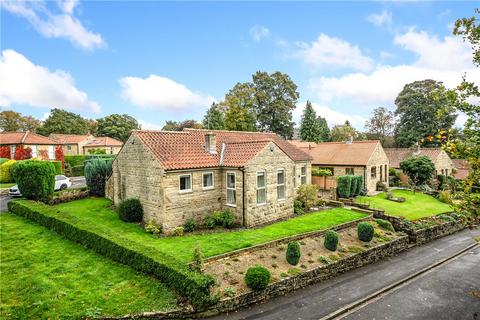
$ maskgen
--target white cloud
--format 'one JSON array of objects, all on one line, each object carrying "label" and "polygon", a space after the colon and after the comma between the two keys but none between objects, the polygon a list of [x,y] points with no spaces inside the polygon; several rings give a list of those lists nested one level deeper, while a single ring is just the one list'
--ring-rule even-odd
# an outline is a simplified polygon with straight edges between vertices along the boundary
[{"label": "white cloud", "polygon": [[208,106],[214,101],[214,97],[206,96],[193,92],[184,85],[176,82],[168,78],[155,75],[151,75],[144,79],[136,77],[124,77],[119,80],[124,98],[133,104],[141,107],[153,109],[186,110],[190,110],[195,107],[203,107]]},{"label": "white cloud", "polygon": [[259,42],[264,38],[267,38],[270,34],[270,30],[264,26],[256,25],[251,28],[250,27],[249,33],[254,40],[254,41]]},{"label": "white cloud", "polygon": [[[327,106],[312,102],[312,106],[316,112],[317,116],[320,116],[326,119],[328,124],[330,128],[336,125],[340,124],[344,124],[346,120],[350,121],[351,125],[357,128],[363,128],[364,124],[367,119],[362,116],[342,113],[331,108]],[[297,106],[293,113],[293,119],[299,126],[300,120],[306,105],[306,102],[299,102]]]},{"label": "white cloud", "polygon": [[317,68],[328,67],[334,67],[351,68],[356,70],[367,71],[373,67],[373,60],[362,53],[359,47],[339,38],[331,37],[322,33],[318,37],[313,43],[297,42],[298,50],[293,56],[300,59],[306,64]]},{"label": "white cloud", "polygon": [[55,13],[50,10],[44,1],[24,1],[4,0],[0,2],[0,7],[18,16],[25,18],[39,33],[48,38],[65,38],[72,42],[76,46],[88,50],[92,50],[98,47],[103,47],[105,43],[101,35],[88,30],[84,27],[80,20],[74,16],[74,10],[78,3],[78,0],[72,0],[58,1],[59,12]]},{"label": "white cloud", "polygon": [[442,81],[448,87],[454,87],[460,83],[462,75],[466,72],[470,81],[480,84],[480,70],[471,64],[471,50],[458,39],[447,37],[441,40],[424,32],[417,32],[410,30],[404,34],[396,36],[394,42],[406,50],[414,53],[417,57],[413,63],[393,66],[387,65],[377,65],[374,70],[368,73],[356,72],[337,77],[318,77],[310,80],[310,89],[318,94],[321,102],[326,103],[332,100],[337,99],[352,101],[358,106],[366,106],[371,107],[383,105],[392,106],[396,97],[405,84],[418,80],[431,79]]},{"label": "white cloud", "polygon": [[21,54],[13,50],[4,50],[0,58],[0,103],[9,106],[12,104],[23,104],[35,107],[57,107],[67,109],[82,110],[86,110],[97,113],[100,111],[100,107],[96,102],[89,100],[86,93],[77,89],[74,83],[74,79],[67,73],[61,70],[51,71],[44,67],[40,66],[34,64]]},{"label": "white cloud", "polygon": [[162,126],[157,124],[140,119],[137,120],[143,130],[161,130],[162,128]]},{"label": "white cloud", "polygon": [[390,25],[391,25],[392,21],[392,14],[390,11],[384,10],[380,13],[376,14],[371,14],[365,19],[369,22],[377,26]]}]

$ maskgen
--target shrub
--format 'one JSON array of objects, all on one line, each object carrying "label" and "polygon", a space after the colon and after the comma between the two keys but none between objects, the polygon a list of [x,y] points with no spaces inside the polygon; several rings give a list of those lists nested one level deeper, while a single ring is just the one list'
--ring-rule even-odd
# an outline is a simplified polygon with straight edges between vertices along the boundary
[{"label": "shrub", "polygon": [[359,175],[357,175],[352,178],[357,181],[356,183],[356,187],[354,193],[355,196],[361,195],[363,186],[363,176]]},{"label": "shrub", "polygon": [[297,191],[297,195],[296,200],[300,202],[302,207],[304,210],[308,210],[312,207],[317,204],[318,200],[318,190],[316,186],[311,184],[305,184],[298,187]]},{"label": "shrub", "polygon": [[351,180],[350,197],[354,197],[358,194],[356,194],[358,181],[356,177],[357,176],[353,176],[352,175]]},{"label": "shrub", "polygon": [[183,226],[185,232],[192,232],[196,229],[197,225],[196,220],[194,218],[190,218],[188,219],[187,219]]},{"label": "shrub", "polygon": [[14,178],[12,174],[12,167],[16,162],[16,160],[8,160],[0,165],[0,182],[3,183],[7,183],[14,182]]},{"label": "shrub", "polygon": [[249,268],[246,273],[244,279],[247,286],[253,290],[262,290],[267,287],[271,277],[269,270],[264,267],[259,265],[254,266]]},{"label": "shrub", "polygon": [[[23,160],[27,159],[28,153],[27,149],[24,148],[23,145],[17,145],[15,148],[14,155],[14,159],[17,160]],[[30,150],[30,158],[31,156],[31,148]]]},{"label": "shrub", "polygon": [[324,244],[325,248],[331,251],[336,251],[338,244],[339,240],[338,233],[332,230],[328,230],[325,234],[324,239]]},{"label": "shrub", "polygon": [[55,174],[57,175],[61,175],[62,173],[62,163],[61,161],[57,161],[53,160],[55,161],[48,161],[51,162],[54,166]]},{"label": "shrub", "polygon": [[85,156],[83,155],[65,155],[64,157],[65,173],[67,176],[83,176],[84,174],[84,166]]},{"label": "shrub", "polygon": [[452,195],[450,191],[448,190],[444,190],[439,193],[439,201],[449,204],[453,204]]},{"label": "shrub", "polygon": [[83,188],[79,189],[69,189],[60,191],[56,193],[49,203],[51,205],[55,205],[60,203],[64,203],[72,201],[86,198],[89,196],[89,192],[87,188]]},{"label": "shrub", "polygon": [[105,195],[105,185],[107,177],[111,174],[111,163],[109,167],[106,162],[100,159],[93,159],[88,161],[85,167],[85,175],[86,183],[89,188],[92,195],[103,196]]},{"label": "shrub", "polygon": [[369,242],[373,239],[374,233],[374,228],[370,223],[366,222],[360,222],[357,226],[357,232],[359,240],[363,241],[364,242]]},{"label": "shrub", "polygon": [[286,259],[289,264],[293,265],[297,265],[300,259],[301,255],[301,251],[299,243],[296,241],[292,241],[288,243],[288,244],[286,252]]},{"label": "shrub", "polygon": [[202,272],[203,268],[203,259],[201,251],[199,246],[197,244],[194,249],[191,266],[191,269],[197,272]]},{"label": "shrub", "polygon": [[55,179],[55,173],[53,164],[47,161],[29,160],[21,161],[15,163],[12,169],[13,176],[18,185],[20,191],[25,198],[39,201],[48,202],[52,199],[54,193]]},{"label": "shrub", "polygon": [[55,158],[56,160],[61,162],[61,168],[63,172],[65,169],[65,162],[63,149],[61,145],[57,145],[55,149]]},{"label": "shrub", "polygon": [[395,231],[393,226],[389,221],[381,219],[375,219],[376,222],[382,229],[390,231]]},{"label": "shrub", "polygon": [[218,223],[219,225],[224,227],[225,228],[231,228],[235,227],[236,223],[235,219],[235,215],[231,211],[227,209],[220,213],[220,219]]},{"label": "shrub", "polygon": [[11,151],[10,146],[0,146],[0,157],[6,159],[11,159]]},{"label": "shrub", "polygon": [[146,232],[157,235],[162,233],[162,226],[157,224],[154,220],[150,220],[144,227],[146,231]]},{"label": "shrub", "polygon": [[0,165],[10,160],[9,158],[0,158]]},{"label": "shrub", "polygon": [[312,176],[331,176],[332,174],[332,173],[330,169],[323,168],[314,168],[316,167],[312,168]]},{"label": "shrub", "polygon": [[296,199],[294,201],[294,213],[298,215],[306,214],[305,213],[305,211],[304,211],[302,202]]},{"label": "shrub", "polygon": [[173,229],[172,234],[175,236],[183,236],[184,234],[184,228],[182,227],[177,227]]},{"label": "shrub", "polygon": [[339,176],[337,179],[337,190],[339,197],[343,198],[347,198],[350,196],[351,192],[351,184],[352,176],[350,175],[342,175],[344,176]]},{"label": "shrub", "polygon": [[234,297],[236,292],[235,291],[233,288],[229,287],[228,287],[224,289],[224,294],[225,296],[230,298]]},{"label": "shrub", "polygon": [[204,227],[208,229],[212,229],[216,226],[216,222],[214,217],[210,214],[204,217],[203,222]]},{"label": "shrub", "polygon": [[31,220],[45,227],[58,233],[68,239],[81,244],[97,253],[117,262],[127,265],[136,270],[155,277],[163,282],[168,286],[187,298],[197,310],[201,310],[217,301],[210,295],[210,289],[214,283],[214,279],[210,276],[197,273],[192,271],[174,257],[137,242],[133,242],[117,236],[113,231],[101,229],[94,225],[87,227],[75,217],[66,212],[60,212],[55,208],[39,203],[22,200],[9,201],[8,207],[11,212]]},{"label": "shrub", "polygon": [[118,211],[119,217],[122,221],[129,222],[141,222],[143,218],[143,209],[142,205],[139,200],[134,198],[129,198],[131,199],[126,199],[121,202],[118,207]]}]

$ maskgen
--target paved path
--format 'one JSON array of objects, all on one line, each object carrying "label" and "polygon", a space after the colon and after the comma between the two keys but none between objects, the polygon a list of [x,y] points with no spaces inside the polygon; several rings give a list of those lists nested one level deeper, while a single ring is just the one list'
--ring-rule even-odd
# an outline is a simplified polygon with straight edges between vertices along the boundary
[{"label": "paved path", "polygon": [[[422,246],[413,248],[392,258],[348,272],[337,277],[302,289],[290,294],[272,300],[264,304],[255,305],[249,308],[230,314],[217,316],[216,319],[319,319],[345,306],[369,295],[384,287],[456,253],[474,243],[473,237],[480,237],[480,229],[474,230],[465,230],[456,234],[437,240]],[[480,266],[479,256],[474,254],[473,259],[477,259],[477,268],[469,269],[472,276],[473,285],[480,289]],[[441,287],[448,298],[448,291],[455,292],[464,288],[453,287],[456,277],[444,272],[444,276],[448,278],[449,287]],[[443,303],[452,304],[451,308],[462,308],[463,300],[449,299]],[[404,307],[394,300],[389,302],[394,312],[399,312]],[[422,301],[417,299],[416,303],[420,306],[412,312],[421,312],[423,306]],[[375,319],[387,319],[388,314],[384,314],[380,312]],[[425,319],[431,319],[422,315],[422,313],[418,313],[413,317]],[[374,319],[369,317],[374,311],[369,315],[365,313],[364,318],[359,317],[353,319]],[[392,315],[391,319],[399,319],[402,313]],[[409,290],[397,292],[409,296]],[[459,282],[457,286],[461,287],[465,284]],[[480,299],[477,299],[479,307]]]}]

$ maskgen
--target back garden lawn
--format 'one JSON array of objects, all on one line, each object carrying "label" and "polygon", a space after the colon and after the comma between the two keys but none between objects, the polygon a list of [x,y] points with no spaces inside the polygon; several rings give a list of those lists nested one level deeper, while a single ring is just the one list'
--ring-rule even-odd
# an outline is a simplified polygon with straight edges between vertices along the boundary
[{"label": "back garden lawn", "polygon": [[0,319],[53,319],[82,318],[103,315],[119,316],[129,313],[157,310],[167,310],[176,307],[176,296],[159,281],[94,253],[77,244],[64,239],[56,233],[25,219],[6,212],[0,216],[0,262],[1,281],[0,290]]},{"label": "back garden lawn", "polygon": [[194,248],[198,243],[205,258],[238,249],[247,247],[284,237],[306,232],[317,230],[327,229],[335,225],[362,218],[367,215],[341,208],[334,209],[308,214],[256,229],[188,235],[177,237],[165,237],[160,239],[153,235],[146,233],[138,224],[125,223],[119,219],[117,213],[110,208],[112,202],[103,198],[90,198],[61,204],[54,206],[61,212],[67,212],[110,234],[119,235],[131,241],[138,242],[151,247],[175,257],[185,263],[190,261]]},{"label": "back garden lawn", "polygon": [[360,203],[364,203],[369,204],[373,208],[383,209],[389,215],[404,217],[409,220],[415,220],[436,215],[447,212],[451,212],[453,210],[451,206],[445,203],[441,202],[437,199],[431,196],[418,192],[413,193],[412,191],[406,190],[392,190],[394,197],[402,197],[406,199],[406,201],[402,203],[395,202],[387,199],[386,197],[386,193],[382,193],[371,197],[359,197],[355,200]]}]

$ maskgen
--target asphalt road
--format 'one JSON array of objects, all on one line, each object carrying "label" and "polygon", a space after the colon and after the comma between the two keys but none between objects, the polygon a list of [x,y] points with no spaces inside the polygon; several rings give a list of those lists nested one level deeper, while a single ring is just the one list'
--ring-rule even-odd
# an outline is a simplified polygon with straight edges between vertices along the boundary
[{"label": "asphalt road", "polygon": [[[460,251],[475,242],[473,238],[480,236],[480,229],[463,231],[411,249],[389,259],[351,271],[333,278],[261,304],[229,314],[217,316],[213,319],[311,319],[319,319],[375,292]],[[350,315],[348,319],[438,319],[470,319],[474,319],[472,311],[480,314],[480,297],[474,297],[475,290],[480,291],[480,256],[478,248],[458,259],[442,265],[436,271],[425,274],[407,286],[384,296],[374,303]],[[441,312],[434,312],[434,308],[439,308]],[[442,303],[441,310],[437,303]]]},{"label": "asphalt road", "polygon": [[[86,186],[86,182],[84,177],[73,177],[72,179],[71,177],[72,185],[69,189],[80,188],[81,188]],[[8,202],[13,198],[7,195],[1,195],[0,198],[0,213],[8,211],[8,206],[7,208]]]}]

